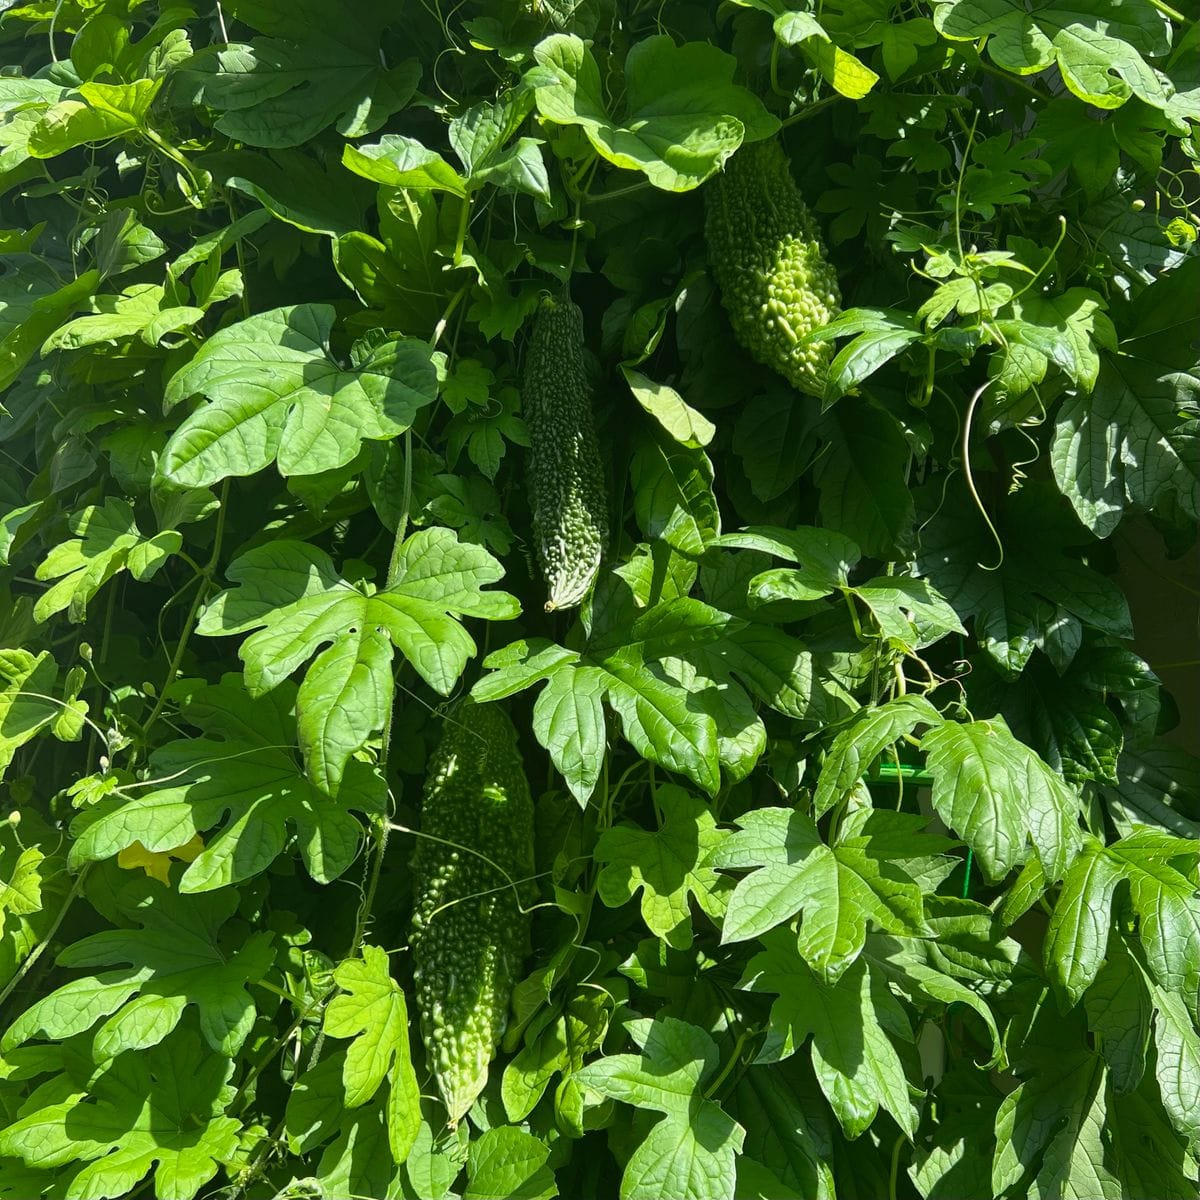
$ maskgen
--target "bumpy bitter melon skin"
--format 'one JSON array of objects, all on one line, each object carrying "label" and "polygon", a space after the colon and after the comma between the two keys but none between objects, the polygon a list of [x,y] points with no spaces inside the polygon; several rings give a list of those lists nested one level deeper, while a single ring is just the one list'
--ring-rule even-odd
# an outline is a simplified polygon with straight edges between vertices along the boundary
[{"label": "bumpy bitter melon skin", "polygon": [[485,1086],[491,1060],[505,1028],[512,989],[528,951],[530,882],[533,872],[533,806],[513,723],[498,705],[462,701],[447,715],[438,747],[431,757],[422,803],[421,834],[412,859],[414,906],[411,944],[417,1005],[425,1048],[452,1125],[461,1120]]},{"label": "bumpy bitter melon skin", "polygon": [[525,367],[523,405],[530,436],[530,481],[536,549],[549,592],[546,611],[571,608],[583,600],[596,576],[608,536],[607,499],[584,355],[582,312],[571,300],[544,300],[533,324]]},{"label": "bumpy bitter melon skin", "polygon": [[781,144],[773,140],[743,146],[706,188],[706,237],[710,262],[737,340],[757,361],[774,369],[800,391],[817,396],[822,395],[832,350],[829,343],[803,344],[801,339],[832,321],[842,309],[836,273],[827,258],[818,228],[793,179]]}]

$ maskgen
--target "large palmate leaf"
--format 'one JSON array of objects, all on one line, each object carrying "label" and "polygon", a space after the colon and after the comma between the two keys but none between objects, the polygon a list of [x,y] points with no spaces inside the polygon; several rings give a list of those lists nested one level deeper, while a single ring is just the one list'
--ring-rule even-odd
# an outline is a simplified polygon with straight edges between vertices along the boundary
[{"label": "large palmate leaf", "polygon": [[1196,1192],[1182,1142],[1174,1136],[1156,1099],[1151,1099],[1152,1082],[1144,1080],[1140,1088],[1122,1095],[1112,1090],[1103,1058],[1087,1045],[1086,1032],[1079,1021],[1057,1017],[1051,1008],[1041,1010],[1031,1033],[1015,1056],[1014,1071],[1022,1082],[1002,1103],[996,1117],[996,1151],[992,1172],[994,1194],[1034,1198],[1061,1196],[1092,1200],[1125,1200],[1137,1196],[1166,1200],[1189,1200]]},{"label": "large palmate leaf", "polygon": [[304,775],[291,750],[295,740],[295,688],[288,683],[259,698],[250,697],[240,676],[229,675],[219,684],[193,687],[179,699],[182,715],[206,735],[169,742],[152,756],[150,784],[113,792],[79,815],[74,826],[73,863],[109,858],[138,841],[150,852],[175,848],[219,825],[221,829],[207,838],[205,848],[185,870],[178,885],[182,892],[207,891],[244,880],[266,869],[284,849],[293,830],[299,855],[313,878],[326,883],[347,869],[357,850],[361,829],[351,810],[374,813],[383,809],[384,783],[364,762],[349,762],[336,800],[315,786]]},{"label": "large palmate leaf", "polygon": [[753,94],[732,82],[736,61],[714,46],[696,41],[679,47],[668,34],[645,38],[634,44],[625,61],[625,114],[617,119],[609,114],[597,62],[578,36],[557,33],[534,48],[538,66],[527,74],[527,82],[534,86],[539,114],[547,121],[581,127],[596,152],[618,167],[642,171],[656,188],[679,192],[693,189],[718,170],[744,140],[758,140],[774,133],[779,123]]},{"label": "large palmate leaf", "polygon": [[159,469],[165,481],[177,487],[204,487],[229,476],[251,475],[277,461],[281,475],[310,475],[345,465],[357,454],[363,440],[386,440],[408,429],[418,411],[436,398],[437,375],[428,345],[412,339],[386,338],[354,347],[348,365],[333,359],[328,345],[335,313],[329,304],[305,304],[271,310],[222,329],[203,345],[194,358],[170,379],[165,402],[169,408],[191,396],[202,395],[209,399],[182,422],[164,449]]},{"label": "large palmate leaf", "polygon": [[594,852],[596,861],[604,864],[597,879],[598,896],[607,904],[617,908],[641,892],[641,914],[651,932],[676,947],[686,949],[692,943],[691,897],[714,917],[719,909],[714,900],[721,879],[706,861],[718,841],[715,821],[707,804],[673,784],[658,789],[654,799],[663,816],[661,828],[651,833],[625,822],[603,833]]},{"label": "large palmate leaf", "polygon": [[420,1093],[410,1054],[408,1013],[404,993],[389,974],[387,955],[380,947],[364,946],[361,959],[346,960],[334,971],[334,981],[341,990],[325,1009],[324,1030],[329,1037],[351,1038],[341,1067],[346,1107],[355,1109],[372,1099],[384,1081],[388,1081],[387,1123],[391,1150],[396,1162],[404,1161],[412,1147],[420,1121]]},{"label": "large palmate leaf", "polygon": [[1031,844],[1049,881],[1062,878],[1079,845],[1079,796],[1030,749],[1015,739],[1002,718],[963,724],[947,722],[927,732],[921,742],[932,779],[932,804],[939,817],[970,845],[988,878],[998,880],[1027,859]]},{"label": "large palmate leaf", "polygon": [[448,696],[477,647],[457,617],[509,620],[520,612],[517,600],[506,592],[483,590],[503,576],[503,568],[487,551],[440,526],[413,533],[402,546],[393,583],[379,591],[364,582],[354,586],[338,574],[330,557],[312,544],[279,539],[249,551],[234,561],[226,573],[235,586],[217,596],[205,610],[197,631],[214,637],[255,631],[241,644],[246,686],[255,697],[269,692],[315,655],[296,697],[298,734],[310,776],[324,791],[336,792],[350,758],[382,725],[393,703],[392,648],[397,648],[436,692]]},{"label": "large palmate leaf", "polygon": [[1183,750],[1168,746],[1158,746],[1136,753],[1127,748],[1118,763],[1118,785],[1102,790],[1106,805],[1119,832],[1126,836],[1142,824],[1164,829],[1183,837],[1200,838],[1200,760]]},{"label": "large palmate leaf", "polygon": [[[599,700],[601,695],[619,720],[624,737],[640,755],[670,770],[683,774],[711,796],[720,785],[720,740],[717,722],[687,687],[671,679],[658,660],[687,656],[691,651],[719,641],[725,632],[741,628],[742,621],[696,600],[682,597],[655,606],[638,617],[629,628],[611,630],[611,642],[597,636],[584,654],[537,638],[514,643],[484,660],[492,670],[475,685],[472,693],[478,701],[493,701],[551,679],[556,682],[548,700],[539,695],[535,732],[580,802],[586,804],[598,777],[595,751],[603,745],[604,725]],[[556,677],[565,673],[572,677],[559,683]]]},{"label": "large palmate leaf", "polygon": [[891,1037],[912,1041],[907,1015],[883,982],[875,980],[869,968],[861,961],[850,966],[835,983],[824,983],[800,956],[793,936],[785,929],[775,929],[761,938],[764,949],[751,960],[739,986],[753,991],[777,994],[770,1017],[771,1037],[761,1057],[768,1060],[793,1054],[811,1037],[811,1059],[820,1086],[847,1135],[853,1138],[867,1128],[881,1105],[910,1136],[915,1128],[915,1117],[902,1062]]},{"label": "large palmate leaf", "polygon": [[1144,827],[1108,847],[1090,839],[1066,876],[1049,926],[1045,950],[1048,973],[1073,1005],[1096,978],[1109,945],[1113,898],[1121,884],[1127,884],[1129,899],[1139,919],[1138,931],[1150,969],[1161,985],[1179,993],[1194,1015],[1200,1016],[1200,906],[1185,870],[1194,870],[1200,847],[1193,841]]},{"label": "large palmate leaf", "polygon": [[1037,647],[1048,648],[1064,613],[1115,638],[1130,638],[1133,632],[1127,600],[1114,581],[1064,551],[1066,546],[1087,540],[1088,535],[1074,520],[1052,488],[1030,483],[999,513],[992,514],[1003,542],[1004,558],[967,493],[951,487],[937,514],[923,523],[917,561],[919,569],[964,620],[973,619],[973,633],[1000,668],[1008,674],[1020,673]]},{"label": "large palmate leaf", "polygon": [[25,1010],[3,1035],[5,1050],[31,1038],[62,1040],[87,1030],[103,1017],[109,1018],[97,1029],[91,1049],[99,1062],[131,1050],[143,1050],[162,1041],[180,1022],[188,1005],[195,1006],[202,1035],[213,1051],[235,1056],[248,1034],[257,1012],[247,986],[260,980],[273,963],[272,934],[265,932],[252,933],[230,957],[219,947],[220,931],[236,909],[237,895],[230,890],[203,896],[181,896],[148,879],[127,883],[119,895],[120,915],[139,927],[109,930],[89,936],[65,948],[58,956],[59,966],[77,968],[113,968],[72,980]]},{"label": "large palmate leaf", "polygon": [[793,1193],[816,1200],[833,1200],[836,1195],[832,1167],[832,1126],[811,1077],[800,1068],[796,1059],[784,1063],[750,1067],[741,1077],[736,1087],[738,1111],[760,1113],[762,1118],[748,1123],[744,1149],[745,1155],[769,1169],[777,1181],[774,1192],[764,1190],[764,1195],[788,1196]]},{"label": "large palmate leaf", "polygon": [[1017,0],[934,0],[934,22],[939,32],[950,39],[975,41],[986,37],[988,54],[997,65],[1020,75],[1033,74],[1056,64],[1068,88],[1081,99],[1100,109],[1117,108],[1134,95],[1150,104],[1164,107],[1170,95],[1145,59],[1166,54],[1170,47],[1170,23],[1148,0],[1056,0],[1031,11]]},{"label": "large palmate leaf", "polygon": [[725,837],[708,858],[712,867],[753,871],[740,880],[727,904],[722,933],[723,942],[750,940],[802,912],[797,943],[802,957],[828,982],[836,981],[862,951],[869,923],[894,933],[924,934],[922,887],[905,869],[903,859],[928,858],[953,843],[918,833],[924,823],[919,817],[883,812],[869,814],[864,822],[848,822],[834,846],[825,845],[810,817],[798,810],[764,807],[738,818],[739,831]]},{"label": "large palmate leaf", "polygon": [[906,550],[911,546],[913,526],[913,501],[906,482],[910,451],[900,428],[890,415],[861,399],[845,399],[823,416],[816,429],[824,444],[815,480],[820,491],[822,523],[856,541],[865,553],[888,558],[897,549]]},{"label": "large palmate leaf", "polygon": [[1142,358],[1126,356],[1105,357],[1095,390],[1090,397],[1068,397],[1058,413],[1051,459],[1058,485],[1081,519],[1098,537],[1106,537],[1114,530],[1128,508],[1153,510],[1172,498],[1193,518],[1200,518],[1200,377],[1192,372],[1169,370]]},{"label": "large palmate leaf", "polygon": [[380,34],[398,15],[391,7],[376,0],[357,0],[352,6],[314,0],[226,0],[227,14],[267,36],[226,47],[191,61],[186,73],[195,81],[195,99],[218,113],[215,127],[234,140],[270,148],[299,146],[333,123],[344,137],[361,137],[374,131],[410,100],[420,79],[420,66],[412,59],[389,67],[380,54]]},{"label": "large palmate leaf", "polygon": [[576,1077],[580,1084],[623,1103],[665,1114],[665,1118],[653,1125],[627,1162],[621,1187],[622,1200],[658,1200],[666,1195],[684,1200],[733,1200],[736,1158],[746,1132],[713,1101],[705,1098],[702,1084],[718,1065],[717,1047],[705,1031],[672,1017],[630,1020],[626,1026],[642,1053],[606,1056],[585,1067]]},{"label": "large palmate leaf", "polygon": [[136,1193],[146,1174],[154,1172],[156,1194],[174,1200],[190,1200],[221,1166],[233,1164],[238,1153],[239,1121],[223,1114],[235,1091],[227,1082],[235,1067],[232,1060],[205,1050],[194,1033],[184,1030],[144,1054],[124,1054],[97,1072],[86,1050],[66,1054],[66,1073],[41,1092],[23,1115],[0,1132],[0,1156],[12,1156],[40,1169],[85,1163],[64,1190],[66,1200],[121,1200]]}]

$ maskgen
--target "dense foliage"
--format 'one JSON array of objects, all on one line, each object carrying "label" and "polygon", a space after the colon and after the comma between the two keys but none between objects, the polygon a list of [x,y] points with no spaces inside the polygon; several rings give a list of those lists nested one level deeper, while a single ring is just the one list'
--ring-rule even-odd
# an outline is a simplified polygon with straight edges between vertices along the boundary
[{"label": "dense foliage", "polygon": [[[1195,1200],[1200,1149],[1200,768],[1184,751],[1175,699],[1132,642],[1128,546],[1169,562],[1194,549],[1200,504],[1200,364],[1195,327],[1200,28],[1160,0],[823,0],[461,0],[0,0],[0,813],[0,1198],[466,1198]],[[499,1023],[507,1025],[478,1100],[463,1099]],[[1160,584],[1160,620],[1180,619],[1191,594]],[[532,793],[535,861],[530,862],[517,751]]]}]

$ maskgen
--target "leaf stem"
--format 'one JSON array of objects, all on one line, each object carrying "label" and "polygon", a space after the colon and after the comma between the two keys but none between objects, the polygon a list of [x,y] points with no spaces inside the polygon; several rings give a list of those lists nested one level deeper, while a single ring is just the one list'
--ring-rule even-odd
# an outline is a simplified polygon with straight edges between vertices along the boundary
[{"label": "leaf stem", "polygon": [[839,96],[835,94],[826,97],[821,100],[809,105],[800,111],[785,119],[781,123],[781,129],[786,129],[805,120],[809,119],[838,100]]},{"label": "leaf stem", "polygon": [[1188,20],[1185,15],[1163,2],[1163,0],[1150,0],[1151,5],[1170,19],[1182,24],[1186,24]]},{"label": "leaf stem", "polygon": [[757,1031],[750,1029],[743,1029],[739,1035],[732,1051],[718,1075],[704,1092],[704,1099],[710,1099],[716,1093],[740,1060],[741,1053],[748,1039]]},{"label": "leaf stem", "polygon": [[904,1141],[903,1134],[896,1138],[892,1151],[889,1176],[889,1200],[897,1200],[897,1195],[900,1152]]}]

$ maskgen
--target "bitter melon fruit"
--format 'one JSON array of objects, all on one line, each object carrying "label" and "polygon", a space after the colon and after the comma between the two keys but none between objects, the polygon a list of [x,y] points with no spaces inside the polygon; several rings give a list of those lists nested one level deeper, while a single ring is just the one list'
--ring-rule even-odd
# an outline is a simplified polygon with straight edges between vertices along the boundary
[{"label": "bitter melon fruit", "polygon": [[548,612],[573,607],[583,600],[597,575],[608,534],[607,499],[584,355],[583,323],[580,308],[569,300],[546,299],[535,317],[527,353],[522,404],[530,434],[530,484],[536,550],[549,592],[545,607]]},{"label": "bitter melon fruit", "polygon": [[492,1057],[505,1028],[512,989],[528,950],[530,882],[533,872],[533,808],[513,723],[498,705],[461,701],[447,714],[439,744],[431,757],[422,801],[421,828],[412,862],[414,905],[411,942],[417,1006],[427,1057],[453,1126],[461,1120],[485,1086]]},{"label": "bitter melon fruit", "polygon": [[805,336],[829,323],[840,311],[841,299],[835,271],[827,259],[818,228],[791,175],[788,162],[779,141],[773,140],[743,146],[706,188],[706,238],[710,263],[737,340],[757,361],[777,371],[797,389],[811,395],[822,396],[832,351],[829,343],[803,343]]}]

